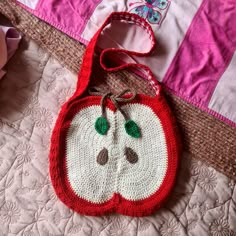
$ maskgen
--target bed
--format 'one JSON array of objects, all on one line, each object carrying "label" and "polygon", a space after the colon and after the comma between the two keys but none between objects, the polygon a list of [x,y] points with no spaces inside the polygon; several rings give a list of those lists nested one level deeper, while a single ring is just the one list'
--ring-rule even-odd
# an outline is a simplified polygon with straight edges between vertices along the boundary
[{"label": "bed", "polygon": [[55,194],[51,184],[48,172],[48,163],[49,141],[51,132],[60,107],[72,94],[76,85],[76,75],[64,67],[50,54],[29,38],[24,37],[17,52],[9,62],[6,69],[7,73],[0,84],[0,201],[0,235],[44,236],[51,235],[55,236],[64,235],[84,235],[131,236],[138,235],[142,236],[159,235],[166,236],[183,235],[220,236],[236,235],[236,193],[235,182],[186,152],[182,156],[176,184],[167,203],[152,216],[140,218],[134,218],[114,214],[102,217],[92,217],[80,215],[72,211],[60,202]]}]

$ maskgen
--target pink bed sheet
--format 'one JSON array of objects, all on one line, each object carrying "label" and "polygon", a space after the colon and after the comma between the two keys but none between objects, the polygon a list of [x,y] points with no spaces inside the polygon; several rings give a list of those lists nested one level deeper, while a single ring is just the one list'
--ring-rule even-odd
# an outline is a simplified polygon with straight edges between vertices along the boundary
[{"label": "pink bed sheet", "polygon": [[[236,54],[236,15],[235,0],[161,0],[154,0],[150,1],[144,0],[95,0],[91,1],[37,0],[18,0],[16,1],[33,14],[74,38],[86,44],[100,27],[110,13],[116,11],[125,11],[135,13],[140,15],[150,23],[154,31],[158,45],[152,57],[133,58],[141,63],[149,66],[158,80],[172,92],[184,100],[229,124],[236,127],[236,97],[235,92],[236,84],[233,76],[236,72],[236,66],[235,62]],[[122,47],[130,49],[133,45],[137,45],[138,48],[145,47],[145,43],[139,44],[140,39],[143,39],[143,34],[138,32],[132,34],[125,27],[118,28],[116,26],[111,34],[105,34],[106,37],[104,45],[109,46]],[[159,22],[150,21],[150,16],[154,14],[155,18]],[[122,40],[119,39],[122,34]]]}]

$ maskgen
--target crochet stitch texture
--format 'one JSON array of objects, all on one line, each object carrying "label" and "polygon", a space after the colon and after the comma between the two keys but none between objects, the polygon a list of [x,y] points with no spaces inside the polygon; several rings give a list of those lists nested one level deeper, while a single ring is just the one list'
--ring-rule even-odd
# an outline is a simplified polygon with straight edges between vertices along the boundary
[{"label": "crochet stitch texture", "polygon": [[[107,20],[91,41],[85,53],[82,67],[80,73],[76,92],[62,107],[52,134],[50,154],[50,173],[53,186],[58,196],[67,206],[81,214],[92,215],[101,215],[113,212],[131,216],[143,216],[151,214],[154,210],[158,209],[166,199],[173,186],[177,168],[178,158],[180,151],[175,122],[170,110],[160,90],[160,85],[155,82],[151,72],[146,66],[139,64],[135,65],[147,72],[147,77],[150,83],[154,83],[156,90],[156,97],[151,97],[141,94],[130,95],[123,92],[119,95],[107,99],[103,105],[103,96],[85,96],[83,92],[87,90],[92,69],[93,55],[98,37],[105,26],[115,20],[122,20],[131,21],[143,28],[150,36],[154,46],[154,38],[151,28],[143,19],[136,15],[128,13],[113,13]],[[105,70],[114,71],[128,67],[133,67],[135,64],[125,64],[110,69],[103,63],[106,52],[115,53],[121,49],[107,49],[101,53],[100,62]],[[136,52],[125,51],[126,53],[140,55]],[[101,117],[101,100],[103,113]],[[148,55],[151,51],[141,55]]]}]

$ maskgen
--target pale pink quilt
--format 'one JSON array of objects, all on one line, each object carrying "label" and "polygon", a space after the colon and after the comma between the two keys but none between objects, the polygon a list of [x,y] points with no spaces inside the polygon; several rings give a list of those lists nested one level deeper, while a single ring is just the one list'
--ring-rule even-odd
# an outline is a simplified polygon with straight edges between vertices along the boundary
[{"label": "pale pink quilt", "polygon": [[0,81],[0,236],[6,235],[39,236],[58,236],[62,235],[91,236],[99,235],[116,236],[153,236],[157,235],[168,236],[183,235],[202,236],[223,236],[236,235],[236,192],[235,183],[223,175],[187,154],[182,157],[176,185],[166,206],[150,217],[134,218],[117,215],[113,215],[102,217],[91,217],[79,215],[62,204],[57,198],[51,184],[48,171],[48,163],[49,141],[52,129],[60,107],[73,92],[76,84],[76,76],[64,68],[47,53],[41,49],[32,41],[23,42],[20,49],[8,64],[8,74]]}]

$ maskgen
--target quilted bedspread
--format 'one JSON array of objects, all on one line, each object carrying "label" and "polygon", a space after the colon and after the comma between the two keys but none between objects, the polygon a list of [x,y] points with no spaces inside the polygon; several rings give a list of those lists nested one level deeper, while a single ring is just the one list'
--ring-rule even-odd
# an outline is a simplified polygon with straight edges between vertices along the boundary
[{"label": "quilted bedspread", "polygon": [[152,216],[141,218],[134,218],[117,215],[112,215],[101,217],[92,217],[79,215],[68,208],[60,202],[55,194],[50,181],[48,170],[48,156],[51,131],[61,105],[69,98],[75,89],[76,81],[76,76],[60,65],[57,61],[31,41],[24,39],[19,50],[9,63],[7,68],[7,74],[0,83],[0,222],[0,235],[48,236],[71,235],[88,235],[129,236],[142,235],[153,236],[157,235],[168,236],[181,235],[221,236],[236,235],[236,190],[234,182],[203,163],[194,159],[187,152],[182,156],[176,185],[166,205]]}]

